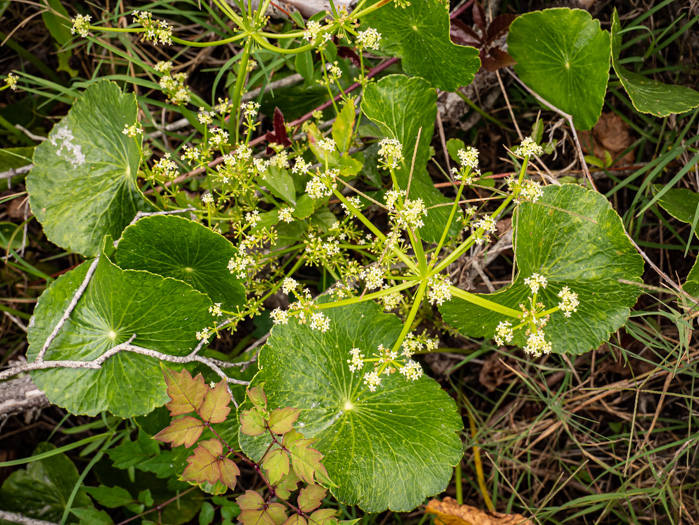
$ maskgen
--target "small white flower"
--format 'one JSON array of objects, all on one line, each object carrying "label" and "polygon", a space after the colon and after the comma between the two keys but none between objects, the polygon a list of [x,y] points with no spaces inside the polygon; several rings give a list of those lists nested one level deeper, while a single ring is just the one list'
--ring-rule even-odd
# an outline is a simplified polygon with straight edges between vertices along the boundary
[{"label": "small white flower", "polygon": [[546,288],[548,283],[546,278],[538,273],[534,273],[529,277],[524,280],[525,285],[529,286],[533,294],[537,294],[540,288]]},{"label": "small white flower", "polygon": [[412,360],[408,360],[403,367],[400,368],[400,373],[404,375],[408,380],[413,381],[418,380],[423,374],[423,370],[421,366],[417,362]]},{"label": "small white flower", "polygon": [[318,141],[318,146],[323,150],[329,152],[333,152],[336,148],[336,144],[334,140],[330,138],[323,138]]},{"label": "small white flower", "polygon": [[290,223],[294,221],[293,212],[294,212],[294,208],[289,207],[285,207],[281,209],[280,209],[278,213],[278,219],[286,223]]},{"label": "small white flower", "polygon": [[283,293],[288,294],[297,288],[299,283],[294,279],[289,277],[288,277],[283,280],[282,289]]},{"label": "small white flower", "polygon": [[201,196],[201,199],[203,203],[208,205],[213,203],[214,201],[213,197],[211,193],[206,193]]},{"label": "small white flower", "polygon": [[350,353],[351,359],[348,359],[349,367],[350,371],[353,372],[360,370],[364,367],[364,361],[363,363],[364,356],[361,352],[359,348],[351,348]]},{"label": "small white flower", "polygon": [[431,277],[428,282],[429,289],[428,294],[428,299],[431,305],[436,305],[441,306],[445,301],[449,301],[452,297],[451,288],[451,282],[449,278],[441,274],[438,274]]},{"label": "small white flower", "polygon": [[275,325],[281,324],[285,325],[288,324],[289,318],[288,312],[280,309],[281,308],[276,308],[270,312],[270,316],[273,321]]},{"label": "small white flower", "polygon": [[515,156],[522,157],[529,157],[533,155],[537,156],[541,156],[544,152],[542,147],[535,143],[531,137],[526,137],[522,142],[513,152]]},{"label": "small white flower", "polygon": [[84,38],[88,36],[88,33],[91,19],[91,15],[82,15],[78,14],[74,19],[72,19],[73,24],[71,30],[71,34],[77,34]]},{"label": "small white flower", "polygon": [[540,329],[533,332],[528,332],[527,345],[522,349],[527,353],[535,357],[539,357],[543,354],[548,354],[551,350],[551,344],[545,340],[545,333]]},{"label": "small white flower", "polygon": [[5,83],[7,87],[9,87],[11,90],[16,91],[17,89],[17,85],[19,77],[13,73],[9,73],[5,79]]},{"label": "small white flower", "polygon": [[396,139],[384,138],[379,143],[379,148],[378,153],[383,165],[379,167],[392,168],[394,169],[399,168],[398,164],[403,160],[402,149],[402,144]]},{"label": "small white flower", "polygon": [[465,149],[460,149],[457,153],[460,163],[464,166],[470,167],[473,171],[479,171],[479,151],[475,148],[469,146]]},{"label": "small white flower", "polygon": [[557,295],[562,301],[557,304],[565,317],[571,317],[572,312],[577,312],[579,304],[578,295],[570,290],[569,287],[565,286],[561,290]]},{"label": "small white flower", "polygon": [[499,323],[496,329],[496,333],[494,339],[498,345],[503,345],[512,341],[514,334],[511,323],[507,321]]},{"label": "small white flower", "polygon": [[310,169],[311,165],[310,163],[306,163],[302,157],[296,157],[294,165],[292,169],[292,173],[302,175],[308,173],[309,169]]},{"label": "small white flower", "polygon": [[375,29],[370,27],[364,31],[360,31],[357,35],[356,42],[359,47],[374,50],[378,50],[381,38],[381,34]]},{"label": "small white flower", "polygon": [[142,133],[143,131],[141,126],[140,123],[136,123],[130,126],[126,124],[123,130],[122,133],[130,137],[136,137]]},{"label": "small white flower", "polygon": [[381,379],[378,374],[376,370],[369,373],[365,373],[364,378],[364,384],[368,385],[369,390],[372,392],[376,391],[376,387],[381,384]]},{"label": "small white flower", "polygon": [[215,317],[217,317],[222,316],[221,303],[215,303],[214,305],[209,307],[209,313],[210,313]]},{"label": "small white flower", "polygon": [[310,323],[309,325],[311,329],[318,330],[324,333],[328,331],[330,327],[330,320],[322,312],[318,312],[311,315]]}]

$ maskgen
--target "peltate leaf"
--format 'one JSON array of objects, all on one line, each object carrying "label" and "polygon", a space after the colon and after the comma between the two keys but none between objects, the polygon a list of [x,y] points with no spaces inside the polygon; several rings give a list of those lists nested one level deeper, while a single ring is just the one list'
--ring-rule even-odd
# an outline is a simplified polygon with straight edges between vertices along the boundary
[{"label": "peltate leaf", "polygon": [[[453,466],[462,458],[462,446],[457,433],[463,426],[455,404],[434,380],[425,376],[414,382],[408,382],[399,374],[385,375],[381,387],[374,393],[368,391],[360,373],[351,373],[347,362],[350,350],[356,347],[368,352],[376,350],[380,343],[389,348],[396,340],[404,324],[397,316],[383,313],[378,305],[369,302],[324,310],[331,320],[331,329],[323,334],[293,320],[287,325],[275,326],[268,343],[259,353],[260,370],[253,380],[253,386],[263,383],[269,407],[295,407],[301,411],[297,426],[307,438],[317,439],[312,446],[324,455],[323,463],[336,486],[330,489],[340,501],[361,506],[365,511],[378,512],[388,508],[398,511],[412,510],[427,497],[443,491],[451,479]],[[239,439],[245,454],[259,460],[269,443],[268,436],[250,437],[241,432]],[[291,450],[302,450],[307,440],[294,430],[284,435],[283,445]]]},{"label": "peltate leaf", "polygon": [[[641,291],[639,287],[618,282],[622,280],[641,282],[643,262],[626,236],[620,218],[601,194],[574,185],[548,186],[537,203],[521,203],[515,215],[515,251],[518,268],[518,275],[510,286],[493,294],[485,295],[487,299],[517,310],[520,303],[526,304],[530,291],[523,281],[536,272],[548,280],[548,287],[539,291],[538,298],[548,308],[555,307],[561,300],[555,295],[566,285],[579,296],[580,306],[568,319],[561,312],[553,313],[545,329],[547,340],[551,343],[553,352],[564,354],[580,354],[595,348],[608,339],[611,333],[624,325]],[[444,320],[464,334],[476,337],[492,337],[499,322],[509,320],[504,316],[460,299],[453,299],[440,307]],[[514,344],[523,346],[525,341],[523,331],[515,331]]]},{"label": "peltate leaf", "polygon": [[[398,139],[402,143],[404,160],[396,171],[396,177],[401,189],[406,190],[410,176],[413,156],[419,132],[420,138],[415,159],[409,199],[422,198],[427,207],[450,202],[436,189],[426,169],[430,154],[430,145],[434,130],[437,97],[436,92],[425,80],[418,78],[408,78],[402,75],[390,75],[366,87],[362,104],[362,110],[368,118],[375,122],[386,137]],[[425,226],[419,230],[425,240],[432,242],[438,241],[449,216],[449,207],[439,207],[430,210],[424,220]],[[451,230],[454,234],[459,230],[455,224]]]},{"label": "peltate leaf", "polygon": [[[102,255],[92,278],[79,302],[46,353],[46,360],[69,360],[92,361],[116,345],[126,342],[135,334],[134,345],[168,354],[181,356],[189,353],[196,343],[195,333],[211,323],[210,299],[183,282],[142,271],[122,270]],[[44,391],[51,402],[65,408],[72,413],[91,415],[107,410],[120,417],[146,414],[169,400],[159,362],[150,357],[129,352],[121,352],[106,360],[100,369],[81,369],[61,368],[33,371],[32,377],[38,387]],[[83,280],[91,263],[86,263],[58,278],[39,299],[28,334],[29,348],[26,356],[33,361]]]},{"label": "peltate leaf", "polygon": [[115,255],[117,264],[123,269],[144,270],[166,277],[170,277],[186,282],[195,289],[208,295],[214,303],[221,303],[223,309],[232,311],[245,302],[245,291],[241,281],[235,278],[227,268],[228,261],[239,253],[237,248],[223,236],[198,223],[176,216],[149,216],[141,219],[124,230]]},{"label": "peltate leaf", "polygon": [[34,154],[34,168],[26,179],[32,211],[42,225],[49,240],[62,247],[86,256],[94,256],[99,253],[103,237],[108,234],[117,239],[122,231],[139,211],[151,210],[136,184],[139,160],[139,139],[126,136],[122,132],[125,126],[135,124],[137,114],[137,104],[134,94],[123,94],[115,82],[103,81],[89,87],[75,103],[66,117],[53,128],[48,138],[37,147]]},{"label": "peltate leaf", "polygon": [[665,84],[631,71],[620,65],[619,56],[621,49],[621,27],[616,8],[613,13],[611,30],[612,38],[612,65],[622,85],[629,96],[635,109],[643,113],[647,113],[659,117],[665,117],[671,114],[683,113],[699,106],[699,92],[688,87]]},{"label": "peltate leaf", "polygon": [[572,116],[576,128],[585,130],[591,129],[600,117],[609,76],[610,42],[609,33],[600,28],[600,22],[592,18],[588,12],[580,9],[555,8],[523,14],[512,22],[508,36],[508,52],[516,61],[515,70],[525,84],[554,106]]},{"label": "peltate leaf", "polygon": [[382,34],[381,45],[382,49],[395,56],[402,57],[403,70],[410,75],[424,78],[437,88],[452,92],[471,83],[480,66],[479,54],[476,48],[457,45],[450,40],[449,2],[442,0],[421,0],[410,2],[410,6],[402,7],[392,4],[382,7],[365,17],[364,21],[370,26],[378,30]]}]

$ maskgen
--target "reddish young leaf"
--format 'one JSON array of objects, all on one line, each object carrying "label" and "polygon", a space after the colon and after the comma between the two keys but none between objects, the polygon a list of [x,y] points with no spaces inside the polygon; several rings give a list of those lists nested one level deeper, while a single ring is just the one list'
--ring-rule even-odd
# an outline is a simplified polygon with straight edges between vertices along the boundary
[{"label": "reddish young leaf", "polygon": [[181,477],[182,481],[193,481],[198,483],[207,482],[213,485],[220,480],[221,473],[218,459],[222,451],[222,446],[220,442],[214,439],[200,443],[191,456],[186,459],[188,464],[185,468]]},{"label": "reddish young leaf", "polygon": [[357,67],[361,67],[361,61],[359,57],[352,48],[344,46],[340,46],[337,50],[340,57],[345,58],[349,58],[353,64]]},{"label": "reddish young leaf", "polygon": [[288,407],[286,408],[281,408],[273,410],[270,415],[268,423],[271,432],[275,434],[285,434],[292,430],[293,426],[300,414],[300,410]]},{"label": "reddish young leaf", "polygon": [[[284,123],[284,116],[280,109],[277,106],[274,113],[273,122],[274,132],[267,132],[266,137],[268,142],[277,144],[286,147],[291,145],[291,142],[288,137]],[[271,155],[275,151],[268,145],[266,149],[266,154]]]},{"label": "reddish young leaf", "polygon": [[237,478],[240,474],[239,468],[237,466],[231,459],[224,457],[219,459],[220,474],[220,481],[230,488],[231,490],[235,489]]},{"label": "reddish young leaf", "polygon": [[264,383],[260,385],[250,388],[248,388],[247,393],[248,399],[252,402],[254,406],[260,408],[265,409],[267,405],[267,399],[263,389]]},{"label": "reddish young leaf", "polygon": [[162,430],[153,438],[165,443],[171,443],[174,448],[183,444],[188,448],[192,446],[199,438],[204,428],[204,424],[200,421],[190,416],[186,416],[182,418],[173,420],[170,425]]},{"label": "reddish young leaf", "polygon": [[243,510],[237,518],[240,523],[244,525],[277,525],[274,520],[266,511],[262,510]]},{"label": "reddish young leaf", "polygon": [[274,521],[275,525],[282,525],[286,521],[287,517],[286,508],[282,504],[278,503],[270,503],[267,508],[267,512]]},{"label": "reddish young leaf", "polygon": [[186,414],[199,409],[209,389],[200,373],[194,379],[188,370],[184,369],[179,373],[163,366],[164,379],[167,385],[167,393],[172,400],[166,405],[170,412],[171,416]]},{"label": "reddish young leaf", "polygon": [[241,509],[242,510],[258,510],[263,508],[265,503],[263,498],[257,491],[247,490],[244,494],[236,498],[236,501]]},{"label": "reddish young leaf", "polygon": [[472,9],[472,15],[474,20],[474,24],[479,28],[482,34],[485,34],[486,30],[486,17],[485,12],[482,6],[478,2],[474,2]]},{"label": "reddish young leaf", "polygon": [[494,71],[515,64],[515,60],[506,52],[496,47],[495,47],[488,50],[487,52],[481,51],[481,59],[483,67],[484,68],[489,71]]},{"label": "reddish young leaf", "polygon": [[203,420],[212,423],[221,423],[225,421],[230,411],[229,405],[231,400],[231,396],[229,392],[225,381],[220,381],[215,388],[209,390],[200,408],[199,413]]},{"label": "reddish young leaf", "polygon": [[308,513],[318,508],[321,504],[324,497],[326,496],[327,492],[323,487],[313,484],[301,489],[298,498],[298,507],[304,512]]},{"label": "reddish young leaf", "polygon": [[278,497],[285,500],[289,498],[290,494],[295,491],[300,480],[293,472],[289,472],[277,485],[275,489],[275,492]]},{"label": "reddish young leaf", "polygon": [[471,46],[478,48],[482,45],[480,36],[463,22],[457,19],[451,20],[450,35],[451,39],[454,43]]},{"label": "reddish young leaf", "polygon": [[265,421],[263,416],[259,409],[255,408],[243,411],[240,417],[241,431],[245,434],[251,436],[255,436],[263,434],[266,430]]},{"label": "reddish young leaf", "polygon": [[488,27],[485,36],[485,44],[489,44],[501,37],[508,31],[511,24],[517,17],[516,15],[501,14],[494,18]]}]

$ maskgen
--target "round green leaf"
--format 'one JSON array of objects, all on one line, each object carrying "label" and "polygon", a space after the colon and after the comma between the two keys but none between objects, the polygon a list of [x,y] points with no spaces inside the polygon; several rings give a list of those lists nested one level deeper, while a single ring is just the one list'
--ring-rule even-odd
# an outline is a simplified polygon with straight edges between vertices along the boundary
[{"label": "round green leaf", "polygon": [[[207,312],[211,303],[208,297],[180,281],[143,271],[122,270],[102,255],[91,281],[71,315],[46,353],[45,360],[73,360],[90,361],[136,334],[135,345],[173,355],[187,355],[196,344],[195,333],[211,323],[211,315]],[[74,414],[96,415],[105,410],[123,418],[146,414],[169,401],[159,362],[150,357],[122,351],[108,359],[99,370],[59,368],[32,372],[32,378],[52,403],[63,407]],[[29,348],[27,354],[29,362],[34,359],[83,280],[90,263],[86,262],[56,280],[39,299],[28,333]]]},{"label": "round green leaf", "polygon": [[115,255],[117,265],[124,269],[145,270],[166,277],[170,277],[186,282],[196,290],[207,294],[214,303],[221,303],[225,310],[231,311],[245,302],[245,291],[241,281],[235,278],[227,268],[228,261],[239,253],[236,247],[224,237],[200,224],[181,217],[173,216],[149,216],[141,219],[124,230]]},{"label": "round green leaf", "polygon": [[611,31],[612,37],[612,62],[614,70],[630,98],[635,109],[643,113],[647,113],[659,117],[665,117],[671,114],[683,113],[699,106],[699,93],[689,87],[665,84],[631,71],[625,68],[619,64],[619,56],[622,42],[621,37],[621,27],[616,9],[613,14]]},{"label": "round green leaf", "polygon": [[403,7],[391,4],[382,7],[365,17],[366,24],[378,30],[382,34],[381,47],[390,54],[401,57],[404,71],[410,75],[424,78],[437,88],[452,92],[471,83],[480,66],[479,51],[472,47],[455,45],[450,38],[449,2],[444,0],[420,0],[411,2],[409,6]]},{"label": "round green leaf", "polygon": [[699,212],[699,194],[688,189],[682,188],[676,188],[666,189],[661,185],[655,185],[654,190],[658,193],[662,192],[658,200],[661,207],[673,217],[682,222],[690,224],[694,224],[696,220],[696,216]]},{"label": "round green leaf", "polygon": [[[295,407],[301,411],[296,427],[304,436],[318,440],[312,445],[324,455],[323,463],[336,487],[330,488],[337,499],[350,504],[356,504],[369,513],[386,510],[409,511],[431,496],[444,490],[450,481],[453,467],[461,459],[463,452],[457,432],[463,427],[454,402],[433,379],[423,376],[419,381],[409,382],[400,374],[384,375],[382,384],[373,394],[363,385],[363,374],[350,372],[348,366],[349,351],[356,346],[367,354],[377,349],[379,344],[389,347],[395,342],[402,328],[402,321],[394,315],[381,313],[380,307],[371,302],[324,310],[331,321],[331,329],[323,334],[293,320],[286,326],[275,326],[268,344],[259,354],[259,370],[251,386],[263,384],[269,407]],[[258,460],[267,446],[267,436],[252,438],[241,433],[240,439],[244,452]],[[251,408],[249,400],[242,408]]]},{"label": "round green leaf", "polygon": [[508,52],[516,61],[515,70],[525,84],[550,103],[559,109],[573,116],[576,128],[586,130],[592,128],[600,117],[609,75],[610,45],[609,33],[601,29],[599,21],[593,19],[587,11],[576,9],[556,8],[528,13],[519,17],[511,24],[508,36]]},{"label": "round green leaf", "polygon": [[[601,194],[572,185],[546,187],[543,196],[537,203],[522,203],[515,215],[515,250],[519,273],[510,287],[483,297],[517,310],[520,303],[528,304],[529,289],[523,282],[535,272],[547,278],[549,286],[539,292],[538,299],[548,308],[555,307],[560,300],[555,296],[565,285],[579,295],[580,308],[568,319],[560,312],[553,313],[545,329],[547,341],[551,342],[553,352],[563,354],[580,354],[595,348],[609,339],[609,334],[624,325],[641,291],[639,287],[619,282],[623,280],[640,282],[644,263],[626,236],[620,218]],[[460,299],[454,299],[440,307],[444,320],[464,334],[476,337],[492,337],[499,322],[512,319]],[[525,345],[524,333],[519,329],[512,344]]]},{"label": "round green leaf", "polygon": [[[422,198],[427,207],[453,202],[445,197],[435,188],[427,169],[430,153],[430,145],[433,134],[437,108],[437,97],[436,90],[430,87],[429,83],[420,78],[409,78],[403,75],[389,75],[374,83],[368,85],[365,89],[361,107],[366,116],[377,124],[384,136],[399,140],[403,147],[404,159],[395,173],[400,189],[406,190],[410,179],[413,155],[418,137],[420,133],[412,176],[409,199]],[[421,237],[429,242],[437,242],[440,238],[450,213],[449,207],[444,206],[430,209],[424,220],[425,226],[420,229]],[[454,224],[452,230],[455,234],[459,230]]]},{"label": "round green leaf", "polygon": [[683,286],[683,290],[691,295],[696,298],[699,298],[699,258],[697,258],[686,279],[686,281]]},{"label": "round green leaf", "polygon": [[135,139],[122,134],[124,127],[136,123],[137,106],[134,94],[123,94],[115,82],[103,81],[89,87],[75,103],[66,117],[53,128],[48,138],[37,147],[34,154],[34,167],[26,179],[32,211],[42,225],[49,240],[66,249],[88,256],[99,254],[103,237],[108,234],[117,239],[138,211],[151,209],[136,185],[139,160],[139,146]]}]

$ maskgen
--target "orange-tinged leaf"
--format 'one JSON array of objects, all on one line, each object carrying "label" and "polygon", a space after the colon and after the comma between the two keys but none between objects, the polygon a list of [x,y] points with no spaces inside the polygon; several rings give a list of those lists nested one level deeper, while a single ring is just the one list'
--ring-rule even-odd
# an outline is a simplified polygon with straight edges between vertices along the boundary
[{"label": "orange-tinged leaf", "polygon": [[259,407],[265,409],[267,404],[267,399],[263,389],[264,383],[260,385],[250,388],[248,388],[247,393],[248,397],[255,407]]},{"label": "orange-tinged leaf", "polygon": [[504,514],[496,512],[488,512],[466,505],[460,505],[453,498],[445,497],[441,502],[437,500],[431,500],[426,507],[426,512],[434,514],[438,517],[434,522],[439,525],[534,525],[532,521],[519,514]]},{"label": "orange-tinged leaf", "polygon": [[219,480],[231,489],[231,491],[235,489],[237,478],[240,474],[239,468],[237,466],[231,459],[223,457],[219,461],[219,466],[221,475]]},{"label": "orange-tinged leaf", "polygon": [[310,447],[313,440],[309,439],[301,439],[292,443],[288,449],[291,455],[293,469],[297,476],[309,484],[315,483],[316,476],[320,480],[329,480],[327,472],[321,461],[323,456],[319,451]]},{"label": "orange-tinged leaf", "polygon": [[254,408],[243,411],[240,417],[241,428],[241,432],[250,436],[255,436],[263,434],[266,430],[264,418],[260,410],[256,408]]},{"label": "orange-tinged leaf", "polygon": [[269,451],[264,457],[262,461],[262,466],[267,472],[268,480],[270,484],[275,485],[289,472],[289,458],[286,452],[279,448]]},{"label": "orange-tinged leaf", "polygon": [[293,515],[285,521],[283,525],[308,525],[308,523],[303,516],[296,514],[294,515]]},{"label": "orange-tinged leaf", "polygon": [[300,410],[293,408],[280,408],[272,411],[268,423],[271,431],[275,434],[285,434],[291,431],[295,422],[299,418]]},{"label": "orange-tinged leaf", "polygon": [[298,498],[297,504],[302,511],[307,513],[316,509],[320,506],[323,499],[326,496],[327,492],[323,487],[313,484],[301,489]]},{"label": "orange-tinged leaf", "polygon": [[242,510],[258,510],[264,508],[264,500],[258,492],[250,490],[247,490],[244,494],[236,498],[236,501],[241,509]]},{"label": "orange-tinged leaf", "polygon": [[199,410],[199,415],[206,421],[212,423],[223,423],[230,411],[229,405],[231,400],[231,396],[224,381],[220,381],[215,388],[209,390]]},{"label": "orange-tinged leaf", "polygon": [[268,506],[267,511],[277,525],[282,525],[286,521],[287,517],[286,509],[283,504],[277,503],[270,503]]},{"label": "orange-tinged leaf", "polygon": [[244,525],[276,525],[276,523],[266,510],[243,510],[237,518],[240,523]]},{"label": "orange-tinged leaf", "polygon": [[202,375],[200,374],[193,378],[188,370],[184,369],[179,373],[163,366],[164,379],[167,385],[167,394],[172,400],[166,404],[172,416],[186,414],[194,411],[198,411],[209,389]]},{"label": "orange-tinged leaf", "polygon": [[298,477],[293,472],[289,472],[277,485],[275,489],[276,495],[281,499],[287,500],[292,492],[296,490],[299,481],[300,481]]},{"label": "orange-tinged leaf", "polygon": [[216,447],[207,447],[203,441],[186,460],[188,464],[185,468],[181,477],[182,481],[193,481],[198,483],[207,482],[213,485],[220,479],[220,468],[218,458],[219,457],[211,453],[210,448],[216,449]]},{"label": "orange-tinged leaf", "polygon": [[337,519],[334,517],[337,512],[333,509],[321,509],[314,512],[309,518],[311,525],[326,525],[333,524],[337,523]]},{"label": "orange-tinged leaf", "polygon": [[199,446],[203,447],[214,456],[219,457],[222,453],[223,447],[220,441],[216,439],[210,439],[199,443]]},{"label": "orange-tinged leaf", "polygon": [[188,448],[192,446],[199,438],[204,428],[204,424],[201,421],[190,416],[186,416],[182,418],[173,420],[170,425],[159,432],[153,438],[165,443],[171,443],[173,447],[179,446],[183,444]]}]

